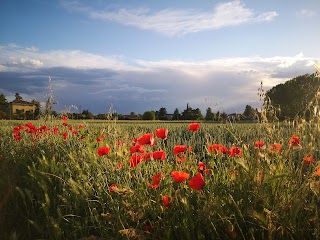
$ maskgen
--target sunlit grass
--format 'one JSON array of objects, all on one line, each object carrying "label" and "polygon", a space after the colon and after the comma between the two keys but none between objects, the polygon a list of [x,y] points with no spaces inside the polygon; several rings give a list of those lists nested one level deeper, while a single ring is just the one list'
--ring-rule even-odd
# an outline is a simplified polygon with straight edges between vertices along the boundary
[{"label": "sunlit grass", "polygon": [[[289,123],[237,124],[233,123],[223,124],[201,123],[199,131],[189,131],[189,122],[172,123],[168,122],[139,122],[54,120],[46,122],[33,120],[32,124],[37,128],[44,126],[51,130],[35,133],[28,133],[25,121],[4,121],[1,127],[0,210],[0,236],[4,239],[79,239],[91,236],[109,239],[320,239],[319,203],[320,185],[319,176],[315,174],[319,166],[319,124],[313,121],[296,124]],[[133,154],[141,156],[162,149],[166,154],[165,160],[145,160],[130,168],[130,159]],[[143,146],[144,153],[130,153],[130,146],[136,145],[136,140],[148,132],[154,134],[156,144]],[[221,144],[230,150],[235,145],[242,153],[234,156],[209,150],[211,144]],[[204,175],[205,186],[200,190],[190,188],[190,180],[200,172]],[[184,171],[191,176],[180,183],[175,183],[171,175],[172,171]],[[169,129],[167,139],[156,138],[155,130],[161,128]],[[13,128],[22,124],[25,128],[19,131],[20,140],[14,140]],[[183,145],[187,147],[185,152],[175,155],[173,150],[176,145]],[[111,151],[100,157],[97,151],[99,147],[107,147]],[[289,141],[294,134],[301,142],[295,146],[290,146]],[[160,173],[159,187],[152,187],[153,177]],[[274,143],[282,144],[280,153],[271,147]],[[315,160],[308,164],[302,159],[313,156]],[[203,163],[207,171],[198,170],[199,162]],[[265,145],[257,148],[256,141],[262,141]],[[163,197],[168,197],[169,204],[163,203]],[[57,133],[53,132],[54,127],[58,127]],[[69,125],[63,127],[63,121]]]}]

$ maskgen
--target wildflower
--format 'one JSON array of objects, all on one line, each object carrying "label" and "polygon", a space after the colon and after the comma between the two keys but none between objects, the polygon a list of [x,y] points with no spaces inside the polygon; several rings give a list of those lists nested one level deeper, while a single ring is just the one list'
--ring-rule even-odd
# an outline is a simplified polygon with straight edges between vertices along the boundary
[{"label": "wildflower", "polygon": [[67,121],[68,119],[68,117],[63,115],[61,118],[63,121]]},{"label": "wildflower", "polygon": [[177,163],[186,162],[186,155],[183,153],[181,153],[177,155],[176,160]]},{"label": "wildflower", "polygon": [[190,175],[188,173],[181,171],[173,171],[172,170],[171,175],[173,179],[176,183],[180,183],[184,181],[189,178]]},{"label": "wildflower", "polygon": [[111,192],[115,192],[114,191],[119,188],[119,184],[112,184],[109,188],[110,193]]},{"label": "wildflower", "polygon": [[116,146],[120,146],[122,144],[121,140],[119,140],[116,142]]},{"label": "wildflower", "polygon": [[198,170],[202,172],[206,169],[206,167],[204,163],[203,162],[199,162],[198,165]]},{"label": "wildflower", "polygon": [[217,153],[221,153],[226,154],[228,152],[228,148],[224,146],[221,144],[212,144],[212,145],[208,147],[208,151],[211,152],[215,151]]},{"label": "wildflower", "polygon": [[165,139],[163,140],[167,139],[168,131],[169,130],[162,128],[158,128],[160,129],[156,129],[155,134],[156,132],[156,137],[161,139]]},{"label": "wildflower", "polygon": [[143,230],[146,232],[151,232],[153,228],[151,225],[145,225],[147,226],[143,226]]},{"label": "wildflower", "polygon": [[197,174],[197,175],[192,178],[191,179],[189,182],[189,187],[196,190],[200,190],[205,186],[205,182],[202,174],[200,173]]},{"label": "wildflower", "polygon": [[121,169],[123,164],[121,163],[123,162],[119,162],[117,165],[116,170],[120,170]]},{"label": "wildflower", "polygon": [[189,130],[192,131],[197,132],[200,128],[200,124],[198,123],[191,123],[189,126]]},{"label": "wildflower", "polygon": [[319,176],[320,176],[320,168],[318,168],[315,172],[316,175]]},{"label": "wildflower", "polygon": [[78,127],[78,129],[81,129],[85,126],[83,124],[79,124]]},{"label": "wildflower", "polygon": [[176,154],[177,156],[177,154],[185,152],[187,150],[187,146],[183,145],[178,145],[176,146],[175,146],[173,151],[175,156]]},{"label": "wildflower", "polygon": [[300,144],[300,140],[298,136],[293,135],[289,140],[288,144],[289,144],[290,147],[298,147],[302,146]]},{"label": "wildflower", "polygon": [[144,150],[140,144],[136,144],[136,145],[130,147],[130,152],[133,153],[139,152],[140,153],[144,153]]},{"label": "wildflower", "polygon": [[148,186],[152,186],[151,187],[156,189],[157,188],[159,187],[160,182],[163,177],[163,172],[162,174],[161,172],[157,174],[152,177],[152,182],[153,180],[152,184],[150,183],[149,182]]},{"label": "wildflower", "polygon": [[152,159],[150,158],[153,158],[153,152],[149,152],[143,155],[143,160],[147,161]]},{"label": "wildflower", "polygon": [[109,153],[110,149],[111,148],[105,147],[102,147],[98,148],[97,152],[100,157],[104,155],[107,155]]},{"label": "wildflower", "polygon": [[162,196],[162,199],[165,207],[168,208],[172,203],[174,199],[175,198],[171,197],[171,201],[169,201],[169,196]]},{"label": "wildflower", "polygon": [[277,143],[274,143],[273,145],[272,143],[268,151],[271,153],[279,153],[280,152],[282,147],[281,144]]},{"label": "wildflower", "polygon": [[23,138],[19,135],[15,135],[14,137],[15,141],[19,141]]},{"label": "wildflower", "polygon": [[231,175],[238,176],[239,175],[237,170],[234,170],[230,172]]},{"label": "wildflower", "polygon": [[311,157],[307,157],[303,158],[303,160],[307,166],[311,163],[314,163],[315,161],[315,160],[313,156],[309,156]]},{"label": "wildflower", "polygon": [[144,160],[144,157],[136,154],[133,154],[130,159],[130,167],[133,168],[137,166],[137,164],[138,164]]},{"label": "wildflower", "polygon": [[56,134],[57,134],[59,129],[56,125],[53,129],[53,133]]},{"label": "wildflower", "polygon": [[255,148],[259,148],[259,149],[263,147],[265,144],[263,141],[258,141],[256,142],[255,143],[254,149]]},{"label": "wildflower", "polygon": [[154,151],[153,154],[153,158],[157,160],[163,160],[161,161],[165,160],[166,156],[166,155],[165,151],[161,150],[157,151]]},{"label": "wildflower", "polygon": [[62,125],[64,126],[68,126],[68,123],[67,122],[63,122]]},{"label": "wildflower", "polygon": [[242,152],[240,148],[236,146],[234,146],[230,148],[228,152],[229,152],[229,155],[235,157],[233,156],[237,156],[241,157],[242,156]]},{"label": "wildflower", "polygon": [[139,144],[143,145],[147,145],[148,144],[152,146],[156,144],[155,143],[154,137],[152,133],[148,133],[146,134],[145,134],[142,136],[137,140]]}]

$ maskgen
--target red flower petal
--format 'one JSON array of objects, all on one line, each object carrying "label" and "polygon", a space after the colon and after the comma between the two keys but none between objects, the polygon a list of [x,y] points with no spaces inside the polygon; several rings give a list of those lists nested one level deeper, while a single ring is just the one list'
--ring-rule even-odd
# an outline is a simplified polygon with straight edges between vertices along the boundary
[{"label": "red flower petal", "polygon": [[192,178],[189,182],[189,187],[196,190],[201,190],[204,186],[205,184],[204,179],[201,173],[198,173],[197,175]]}]

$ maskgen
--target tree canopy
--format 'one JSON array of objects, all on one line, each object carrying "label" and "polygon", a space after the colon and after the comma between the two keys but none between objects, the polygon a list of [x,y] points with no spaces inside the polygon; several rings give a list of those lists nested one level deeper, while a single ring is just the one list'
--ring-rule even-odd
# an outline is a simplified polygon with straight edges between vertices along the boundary
[{"label": "tree canopy", "polygon": [[320,79],[316,78],[314,74],[306,74],[294,78],[288,81],[283,84],[279,84],[272,88],[266,92],[266,97],[271,99],[271,105],[280,110],[278,118],[281,120],[288,118],[293,118],[297,116],[303,116],[313,98],[314,98],[320,86]]}]

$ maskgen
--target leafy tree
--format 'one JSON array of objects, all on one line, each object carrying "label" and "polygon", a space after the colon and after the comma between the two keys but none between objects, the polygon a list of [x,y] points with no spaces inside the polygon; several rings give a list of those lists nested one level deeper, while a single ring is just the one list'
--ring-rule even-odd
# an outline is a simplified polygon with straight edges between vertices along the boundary
[{"label": "leafy tree", "polygon": [[151,111],[147,111],[143,113],[142,120],[155,120],[155,112]]},{"label": "leafy tree", "polygon": [[269,104],[273,106],[273,111],[276,112],[280,120],[288,118],[293,118],[297,116],[304,116],[305,112],[312,100],[315,96],[320,87],[320,81],[316,78],[314,74],[307,74],[300,76],[296,77],[288,81],[283,84],[279,84],[267,91],[265,101],[271,100]]},{"label": "leafy tree", "polygon": [[205,120],[209,121],[213,121],[214,119],[214,114],[209,106],[206,110],[206,113]]},{"label": "leafy tree", "polygon": [[94,115],[88,110],[83,110],[82,115],[83,115],[85,119],[94,119]]},{"label": "leafy tree", "polygon": [[172,120],[179,120],[181,117],[180,113],[178,109],[179,108],[176,108],[173,114],[173,116]]},{"label": "leafy tree", "polygon": [[187,108],[182,112],[181,119],[184,120],[199,120],[203,119],[203,116],[200,109],[199,108],[193,109],[187,104]]},{"label": "leafy tree", "polygon": [[15,100],[19,101],[17,100],[23,100],[22,95],[21,97],[19,93],[15,93]]},{"label": "leafy tree", "polygon": [[3,94],[1,94],[0,97],[0,119],[6,119],[8,115],[9,107],[9,102],[8,104],[7,100]]},{"label": "leafy tree", "polygon": [[168,120],[167,113],[167,112],[166,108],[162,107],[161,107],[158,113],[158,119],[161,120]]},{"label": "leafy tree", "polygon": [[37,118],[40,116],[41,110],[40,103],[36,98],[32,100],[31,103],[32,103],[37,106],[36,107],[34,114],[34,117]]}]

